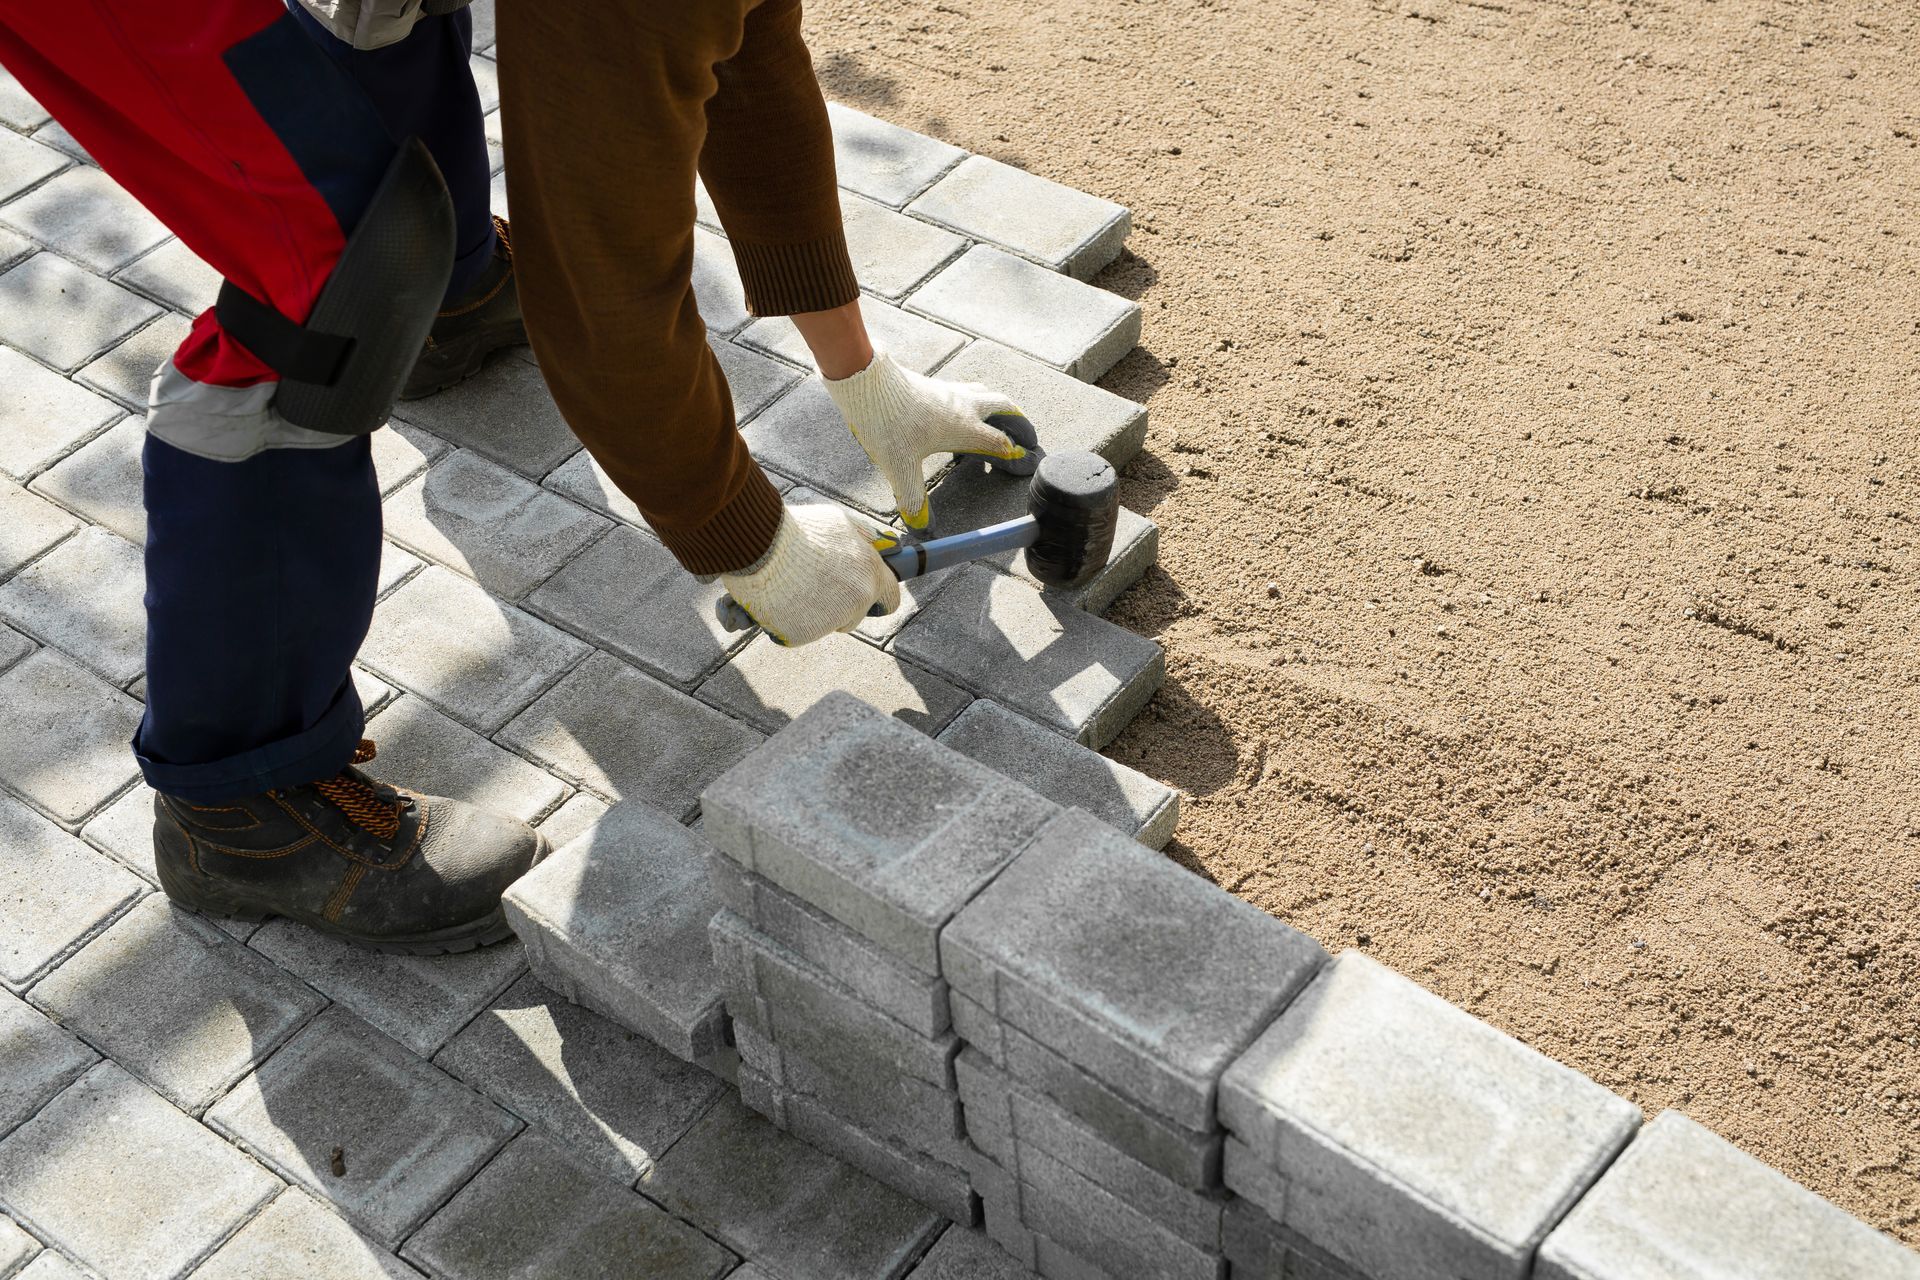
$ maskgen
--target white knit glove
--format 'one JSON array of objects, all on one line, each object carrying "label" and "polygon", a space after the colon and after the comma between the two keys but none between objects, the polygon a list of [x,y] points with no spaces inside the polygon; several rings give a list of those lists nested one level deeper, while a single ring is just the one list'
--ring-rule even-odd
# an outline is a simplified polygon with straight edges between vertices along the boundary
[{"label": "white knit glove", "polygon": [[893,537],[864,530],[845,509],[832,505],[787,506],[768,552],[751,572],[719,575],[729,593],[779,644],[794,646],[809,643],[835,631],[851,631],[879,604],[881,613],[892,612],[900,604],[900,583],[876,549],[896,544]]},{"label": "white knit glove", "polygon": [[931,514],[924,483],[923,462],[930,455],[949,452],[979,454],[1009,460],[1024,457],[1026,449],[983,420],[992,414],[1021,412],[1009,398],[981,384],[945,382],[901,368],[883,352],[877,352],[867,368],[842,380],[825,380],[826,387],[858,442],[889,484],[902,519],[913,530],[927,527]]}]

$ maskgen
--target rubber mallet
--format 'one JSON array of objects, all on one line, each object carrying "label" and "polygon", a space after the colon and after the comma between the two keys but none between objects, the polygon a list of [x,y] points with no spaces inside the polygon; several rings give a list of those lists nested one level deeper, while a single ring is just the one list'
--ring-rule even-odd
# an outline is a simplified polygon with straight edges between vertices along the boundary
[{"label": "rubber mallet", "polygon": [[[882,557],[898,578],[905,580],[1010,550],[1025,550],[1028,572],[1045,587],[1064,591],[1086,584],[1104,567],[1110,554],[1118,517],[1117,475],[1107,460],[1091,452],[1073,451],[1042,456],[1030,482],[1027,516],[922,543],[903,543],[881,550]],[[756,625],[731,596],[723,596],[715,607],[721,624],[732,632]]]}]

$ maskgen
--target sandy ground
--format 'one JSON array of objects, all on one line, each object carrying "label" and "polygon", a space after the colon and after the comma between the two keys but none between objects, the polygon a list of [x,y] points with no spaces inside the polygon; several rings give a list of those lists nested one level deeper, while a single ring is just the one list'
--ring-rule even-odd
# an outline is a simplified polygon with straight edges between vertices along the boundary
[{"label": "sandy ground", "polygon": [[943,0],[811,0],[809,35],[828,91],[889,118],[1129,205],[1133,250],[1098,281],[1144,304],[1144,344],[1102,383],[1151,407],[1150,452],[1130,468],[1124,497],[1162,526],[1162,568],[1111,613],[1167,646],[1168,687],[1112,753],[1190,793],[1175,856],[1336,948],[1354,945],[1653,1111],[1673,1105],[1905,1242],[1920,1243],[1920,470],[1920,14],[1909,0]]}]

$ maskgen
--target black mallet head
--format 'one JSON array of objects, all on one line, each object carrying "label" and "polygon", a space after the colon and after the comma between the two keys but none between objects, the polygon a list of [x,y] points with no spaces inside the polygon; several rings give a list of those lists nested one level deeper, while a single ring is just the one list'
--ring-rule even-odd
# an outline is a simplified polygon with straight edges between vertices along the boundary
[{"label": "black mallet head", "polygon": [[1106,565],[1115,535],[1119,505],[1116,471],[1103,457],[1085,450],[1048,454],[1041,459],[1031,481],[1028,509],[1037,526],[1037,536],[1025,552],[1028,569],[1045,587],[1070,590],[1088,582]]}]

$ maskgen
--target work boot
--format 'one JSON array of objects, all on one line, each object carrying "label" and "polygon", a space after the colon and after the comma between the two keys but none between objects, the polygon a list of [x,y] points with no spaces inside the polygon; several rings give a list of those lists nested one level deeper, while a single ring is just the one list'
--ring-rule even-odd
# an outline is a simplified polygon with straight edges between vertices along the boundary
[{"label": "work boot", "polygon": [[[459,801],[414,793],[380,783],[351,765],[330,779],[205,807],[164,795],[155,796],[154,858],[160,884],[172,902],[201,914],[255,922],[277,914],[365,948],[428,955],[464,951],[505,939],[510,931],[500,902],[505,889],[546,855],[549,843],[525,824]],[[352,764],[373,759],[375,745],[363,739]]]},{"label": "work boot", "polygon": [[502,348],[527,343],[513,267],[509,223],[496,215],[493,219],[497,239],[494,255],[479,281],[437,314],[424,349],[399,395],[403,401],[422,398],[454,386],[477,372],[491,353]]}]

